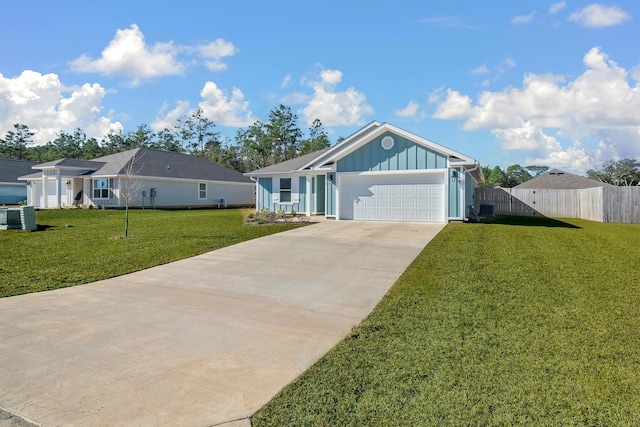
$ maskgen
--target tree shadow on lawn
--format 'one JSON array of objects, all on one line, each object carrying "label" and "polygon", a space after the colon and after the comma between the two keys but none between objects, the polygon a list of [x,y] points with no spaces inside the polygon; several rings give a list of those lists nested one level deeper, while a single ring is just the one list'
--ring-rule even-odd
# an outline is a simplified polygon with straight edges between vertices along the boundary
[{"label": "tree shadow on lawn", "polygon": [[525,226],[548,227],[581,229],[581,227],[555,219],[542,216],[517,216],[499,215],[492,218],[484,218],[478,223],[483,224],[495,224],[504,225]]}]

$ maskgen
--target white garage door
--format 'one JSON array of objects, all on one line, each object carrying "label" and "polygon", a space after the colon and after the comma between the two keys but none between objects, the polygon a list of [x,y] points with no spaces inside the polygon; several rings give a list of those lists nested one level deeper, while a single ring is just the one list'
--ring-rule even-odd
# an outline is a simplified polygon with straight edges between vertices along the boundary
[{"label": "white garage door", "polygon": [[443,174],[432,175],[389,175],[341,176],[340,181],[340,219],[395,221],[418,221],[445,222],[445,187],[443,181]]}]

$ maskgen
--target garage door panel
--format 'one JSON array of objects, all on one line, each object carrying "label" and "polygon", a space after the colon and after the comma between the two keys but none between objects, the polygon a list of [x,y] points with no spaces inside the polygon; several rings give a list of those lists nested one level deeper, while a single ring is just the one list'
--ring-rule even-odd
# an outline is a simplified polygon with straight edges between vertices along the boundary
[{"label": "garage door panel", "polygon": [[428,197],[431,193],[431,191],[429,187],[425,186],[416,186],[416,195],[419,196],[424,197]]},{"label": "garage door panel", "polygon": [[403,200],[403,208],[406,209],[410,209],[415,210],[417,206],[417,202],[415,198],[413,199],[408,199],[408,198]]},{"label": "garage door panel", "polygon": [[403,205],[402,204],[402,199],[400,198],[394,198],[396,199],[391,199],[389,200],[390,204],[390,207],[396,209],[402,209]]},{"label": "garage door panel", "polygon": [[428,175],[405,175],[383,176],[375,176],[352,176],[342,177],[340,187],[341,197],[340,217],[343,219],[409,221],[422,221],[445,222],[445,187],[442,181],[443,177]]}]

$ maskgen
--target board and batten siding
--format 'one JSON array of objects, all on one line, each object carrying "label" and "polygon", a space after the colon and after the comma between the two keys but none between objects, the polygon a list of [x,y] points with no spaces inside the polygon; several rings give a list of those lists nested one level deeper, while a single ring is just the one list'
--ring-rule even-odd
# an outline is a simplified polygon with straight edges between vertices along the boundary
[{"label": "board and batten siding", "polygon": [[298,181],[298,195],[296,198],[292,193],[292,199],[297,201],[294,203],[284,203],[274,202],[274,189],[279,187],[278,185],[274,185],[274,180],[279,180],[281,177],[264,177],[258,178],[257,191],[257,205],[259,209],[264,208],[272,212],[277,212],[281,210],[288,213],[295,211],[298,213],[302,213],[306,212],[306,177],[302,176],[297,177],[293,175],[292,180],[297,179]]},{"label": "board and batten siding", "polygon": [[[447,168],[447,157],[412,141],[390,132],[386,132],[337,161],[337,172],[365,172],[440,169]],[[382,139],[388,136],[395,140],[393,146],[387,150],[382,147]]]}]

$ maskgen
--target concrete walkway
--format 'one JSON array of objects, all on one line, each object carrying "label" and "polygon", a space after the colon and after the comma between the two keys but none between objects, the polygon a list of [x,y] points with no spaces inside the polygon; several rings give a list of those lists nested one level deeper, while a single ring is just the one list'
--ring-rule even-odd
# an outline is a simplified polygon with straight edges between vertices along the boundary
[{"label": "concrete walkway", "polygon": [[150,426],[249,426],[248,417],[335,345],[366,317],[426,244],[442,229],[443,225],[412,223],[326,222],[238,244],[195,257],[100,282],[52,291],[0,299],[0,426],[27,425],[25,421],[44,426]]}]

